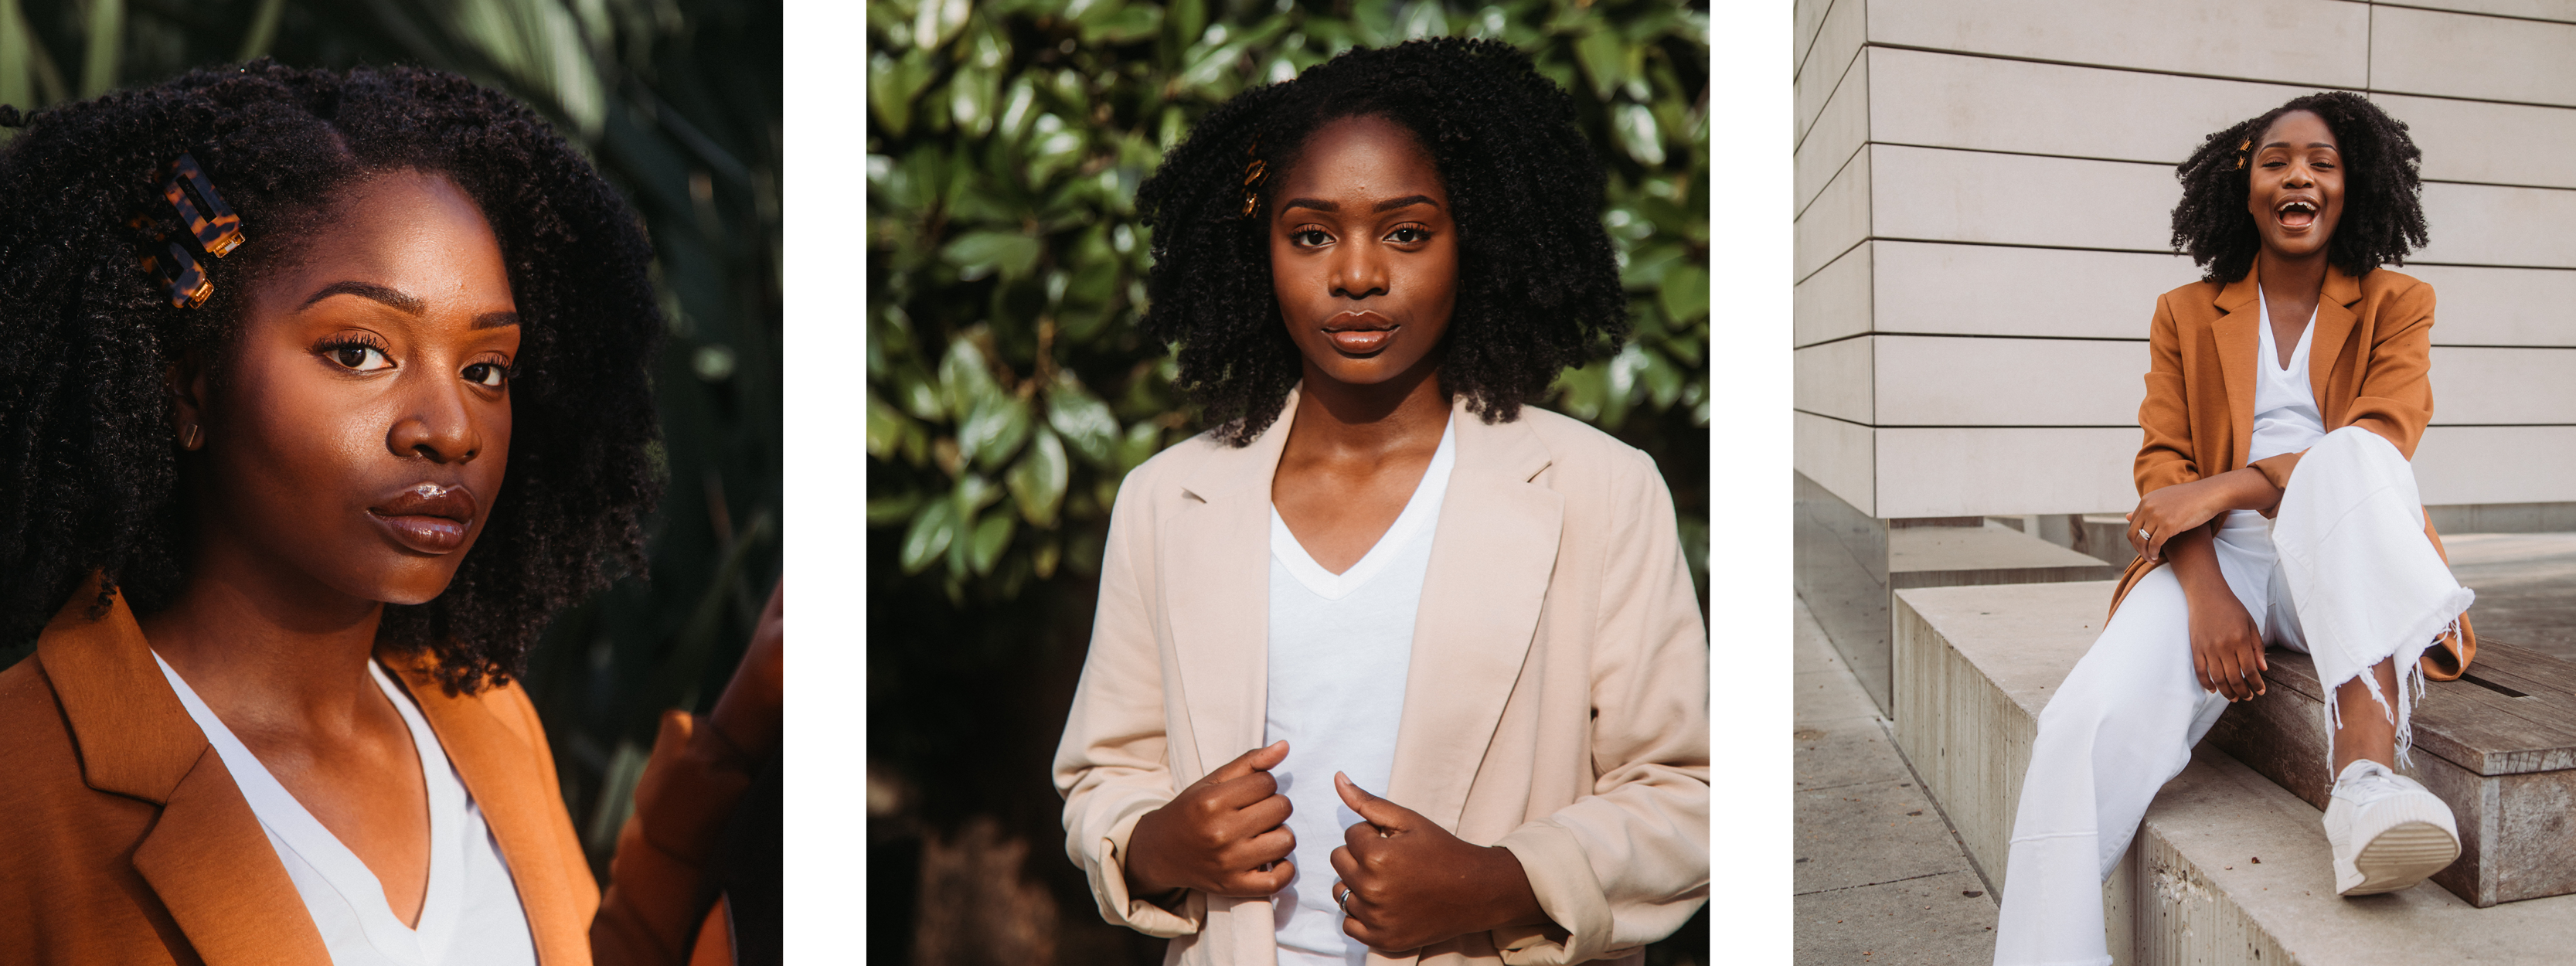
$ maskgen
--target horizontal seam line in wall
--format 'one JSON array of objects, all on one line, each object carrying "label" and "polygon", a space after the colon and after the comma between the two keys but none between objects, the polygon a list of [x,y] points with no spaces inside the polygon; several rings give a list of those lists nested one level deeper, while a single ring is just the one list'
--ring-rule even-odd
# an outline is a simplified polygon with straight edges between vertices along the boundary
[{"label": "horizontal seam line in wall", "polygon": [[2365,92],[2365,88],[2289,80],[2277,80],[2091,63],[1998,53],[1872,41],[1866,46],[1969,57],[2146,74],[2292,87],[2305,87],[2313,90]]},{"label": "horizontal seam line in wall", "polygon": [[1862,245],[1872,240],[1871,236],[1865,236],[1839,251],[1832,257],[1828,259],[1815,270],[1797,278],[1793,282],[1793,292],[1796,285],[1802,284],[1808,279],[1830,267]]},{"label": "horizontal seam line in wall", "polygon": [[2576,350],[2576,346],[2518,344],[2451,343],[2435,341],[2430,344],[2434,348],[2500,349],[2521,350],[2558,350],[2563,351]]},{"label": "horizontal seam line in wall", "polygon": [[1876,428],[1872,424],[1864,423],[1824,413],[1793,407],[1793,412],[1814,416],[1862,428]]},{"label": "horizontal seam line in wall", "polygon": [[2181,257],[2181,253],[2165,250],[2088,246],[2039,244],[2020,242],[1992,242],[1968,240],[1923,238],[1881,235],[1872,235],[1862,241],[1880,241],[1989,247],[2000,247],[2076,251],[2163,255]]},{"label": "horizontal seam line in wall", "polygon": [[[2449,94],[2425,93],[2393,89],[2297,82],[2091,63],[1985,52],[1871,41],[1866,46],[1973,58],[2012,61],[2087,69],[2167,76],[2329,91],[2348,91],[2367,95],[2390,94],[2411,97],[2558,109],[2576,109],[2576,105]],[[2495,16],[2479,14],[2462,14],[2470,16]],[[2557,24],[2562,21],[2534,21]],[[2499,19],[2526,19],[2522,18],[2499,17]]]},{"label": "horizontal seam line in wall", "polygon": [[1892,880],[1795,893],[1793,897],[1813,896],[1833,892],[1872,887],[1913,881],[1961,872],[1972,871],[1967,869],[1952,869]]},{"label": "horizontal seam line in wall", "polygon": [[2454,423],[2435,420],[2427,424],[2432,427],[2457,428],[2565,428],[2576,427],[2576,423]]},{"label": "horizontal seam line in wall", "polygon": [[1870,336],[1937,338],[1985,339],[2143,343],[2150,341],[2147,337],[2124,337],[1987,333],[1930,332],[1886,330],[1872,330],[1809,345],[1823,345],[1847,339]]},{"label": "horizontal seam line in wall", "polygon": [[[1853,162],[1872,145],[1865,140],[1854,147],[1853,151],[1842,160],[1832,174],[1827,176],[1815,195],[1800,203],[1793,215],[1793,227],[1813,206],[1848,169]],[[1793,155],[1793,182],[1795,160]],[[1864,191],[1869,186],[1863,186]]]},{"label": "horizontal seam line in wall", "polygon": [[2475,11],[2458,10],[2403,3],[2373,2],[2372,6],[2386,6],[2442,14],[2515,21],[2564,25],[2576,25],[2576,21],[2562,20],[2540,17],[2533,17]]},{"label": "horizontal seam line in wall", "polygon": [[[2172,168],[2181,162],[2173,162],[1986,148],[1966,147],[1880,140],[1867,141],[1864,146],[1888,146],[1927,150],[2130,164]],[[2555,185],[2445,178],[2422,178],[2424,184],[2447,184],[2541,190],[2576,191],[2576,185]]]},{"label": "horizontal seam line in wall", "polygon": [[1793,154],[1813,132],[1813,128],[1820,122],[1825,111],[1844,84],[1850,80],[1850,74],[1866,52],[1866,45],[1854,49],[1853,57],[1843,65],[1842,72],[1836,79],[1819,104],[1818,113],[1814,119],[1804,123],[1793,144]]},{"label": "horizontal seam line in wall", "polygon": [[1797,77],[1803,74],[1807,62],[1813,55],[1816,45],[1821,41],[1826,21],[1829,20],[1836,6],[1843,2],[1853,2],[1853,0],[1828,0],[1826,7],[1819,17],[1815,33],[1809,37],[1804,47],[1796,52],[1792,73],[1793,84]]}]

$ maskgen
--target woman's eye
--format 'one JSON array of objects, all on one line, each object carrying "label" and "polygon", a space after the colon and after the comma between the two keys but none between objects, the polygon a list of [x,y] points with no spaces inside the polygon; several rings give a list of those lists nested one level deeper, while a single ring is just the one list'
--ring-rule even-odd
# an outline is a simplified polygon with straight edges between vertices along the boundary
[{"label": "woman's eye", "polygon": [[1398,228],[1388,236],[1389,241],[1399,244],[1410,244],[1425,240],[1429,237],[1428,231],[1420,228],[1407,226]]},{"label": "woman's eye", "polygon": [[326,355],[336,363],[350,370],[363,372],[378,371],[391,368],[392,364],[382,351],[372,346],[352,343],[326,349]]},{"label": "woman's eye", "polygon": [[1319,246],[1327,243],[1331,240],[1329,235],[1319,229],[1308,228],[1292,232],[1290,236],[1292,243],[1303,246]]},{"label": "woman's eye", "polygon": [[494,363],[476,363],[465,368],[463,374],[469,382],[489,387],[499,387],[505,384],[507,377],[507,372],[504,366]]}]

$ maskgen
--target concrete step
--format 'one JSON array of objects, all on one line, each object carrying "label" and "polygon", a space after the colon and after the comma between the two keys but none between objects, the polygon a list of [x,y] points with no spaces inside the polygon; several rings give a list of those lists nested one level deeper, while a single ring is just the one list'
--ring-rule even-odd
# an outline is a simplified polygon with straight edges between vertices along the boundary
[{"label": "concrete step", "polygon": [[[2430,882],[2397,893],[2349,900],[2337,897],[2318,809],[2206,744],[2188,769],[2162,791],[2105,894],[2110,949],[2122,964],[2364,964],[2445,961],[2527,963],[2564,961],[2576,944],[2576,895],[2538,898],[2481,909]],[[2100,582],[1911,589],[1893,594],[1895,738],[1988,880],[2009,883],[2006,849],[2038,712],[2101,630],[2113,585]]]},{"label": "concrete step", "polygon": [[1890,528],[1887,539],[1890,589],[2102,580],[2117,577],[2120,569],[2101,560],[1999,524],[1987,522],[1975,527],[1941,527],[1915,526]]}]

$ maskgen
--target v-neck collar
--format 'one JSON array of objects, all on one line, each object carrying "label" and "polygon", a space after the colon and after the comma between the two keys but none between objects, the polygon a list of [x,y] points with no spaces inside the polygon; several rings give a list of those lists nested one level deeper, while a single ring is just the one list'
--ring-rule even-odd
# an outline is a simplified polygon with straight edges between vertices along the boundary
[{"label": "v-neck collar", "polygon": [[417,926],[405,926],[393,912],[377,875],[288,791],[173,668],[155,652],[152,658],[188,713],[205,734],[273,843],[294,852],[350,909],[370,945],[395,960],[427,964],[441,962],[453,942],[463,907],[464,845],[459,820],[467,808],[466,793],[425,717],[374,661],[368,663],[371,678],[403,718],[422,766],[430,823],[430,865],[427,889]]},{"label": "v-neck collar", "polygon": [[1455,461],[1456,420],[1452,413],[1433,456],[1399,516],[1360,559],[1340,574],[1334,574],[1312,559],[1273,505],[1270,510],[1272,555],[1304,586],[1326,600],[1338,600],[1369,581],[1435,522]]},{"label": "v-neck collar", "polygon": [[2257,286],[2256,293],[2257,299],[2256,308],[2259,328],[2260,350],[2264,372],[2277,377],[2294,375],[2300,371],[2309,358],[2318,315],[2325,302],[2322,292],[2317,306],[2312,308],[2311,317],[2302,327],[2290,361],[2285,365],[2278,361],[2277,338],[2269,317],[2267,299]]}]

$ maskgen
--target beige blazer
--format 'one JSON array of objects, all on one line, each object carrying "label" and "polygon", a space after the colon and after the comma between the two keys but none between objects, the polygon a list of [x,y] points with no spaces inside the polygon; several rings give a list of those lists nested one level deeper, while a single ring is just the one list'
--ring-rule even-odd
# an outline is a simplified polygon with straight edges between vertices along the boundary
[{"label": "beige blazer", "polygon": [[[1562,930],[1522,929],[1473,934],[1398,957],[1371,954],[1369,964],[1641,962],[1641,945],[1674,930],[1706,901],[1709,877],[1707,635],[1681,551],[1671,496],[1648,456],[1568,417],[1528,407],[1515,422],[1490,424],[1457,407],[1455,461],[1422,591],[1390,784],[1381,793],[1473,843],[1510,847],[1529,874],[1537,899]],[[1249,446],[1232,449],[1201,435],[1161,453],[1125,478],[1113,513],[1094,634],[1055,765],[1071,859],[1084,868],[1105,919],[1173,940],[1167,964],[1265,966],[1277,962],[1270,902],[1189,894],[1170,909],[1127,895],[1121,859],[1136,821],[1214,768],[1264,743],[1271,481],[1297,407],[1293,392],[1279,421]]]}]

